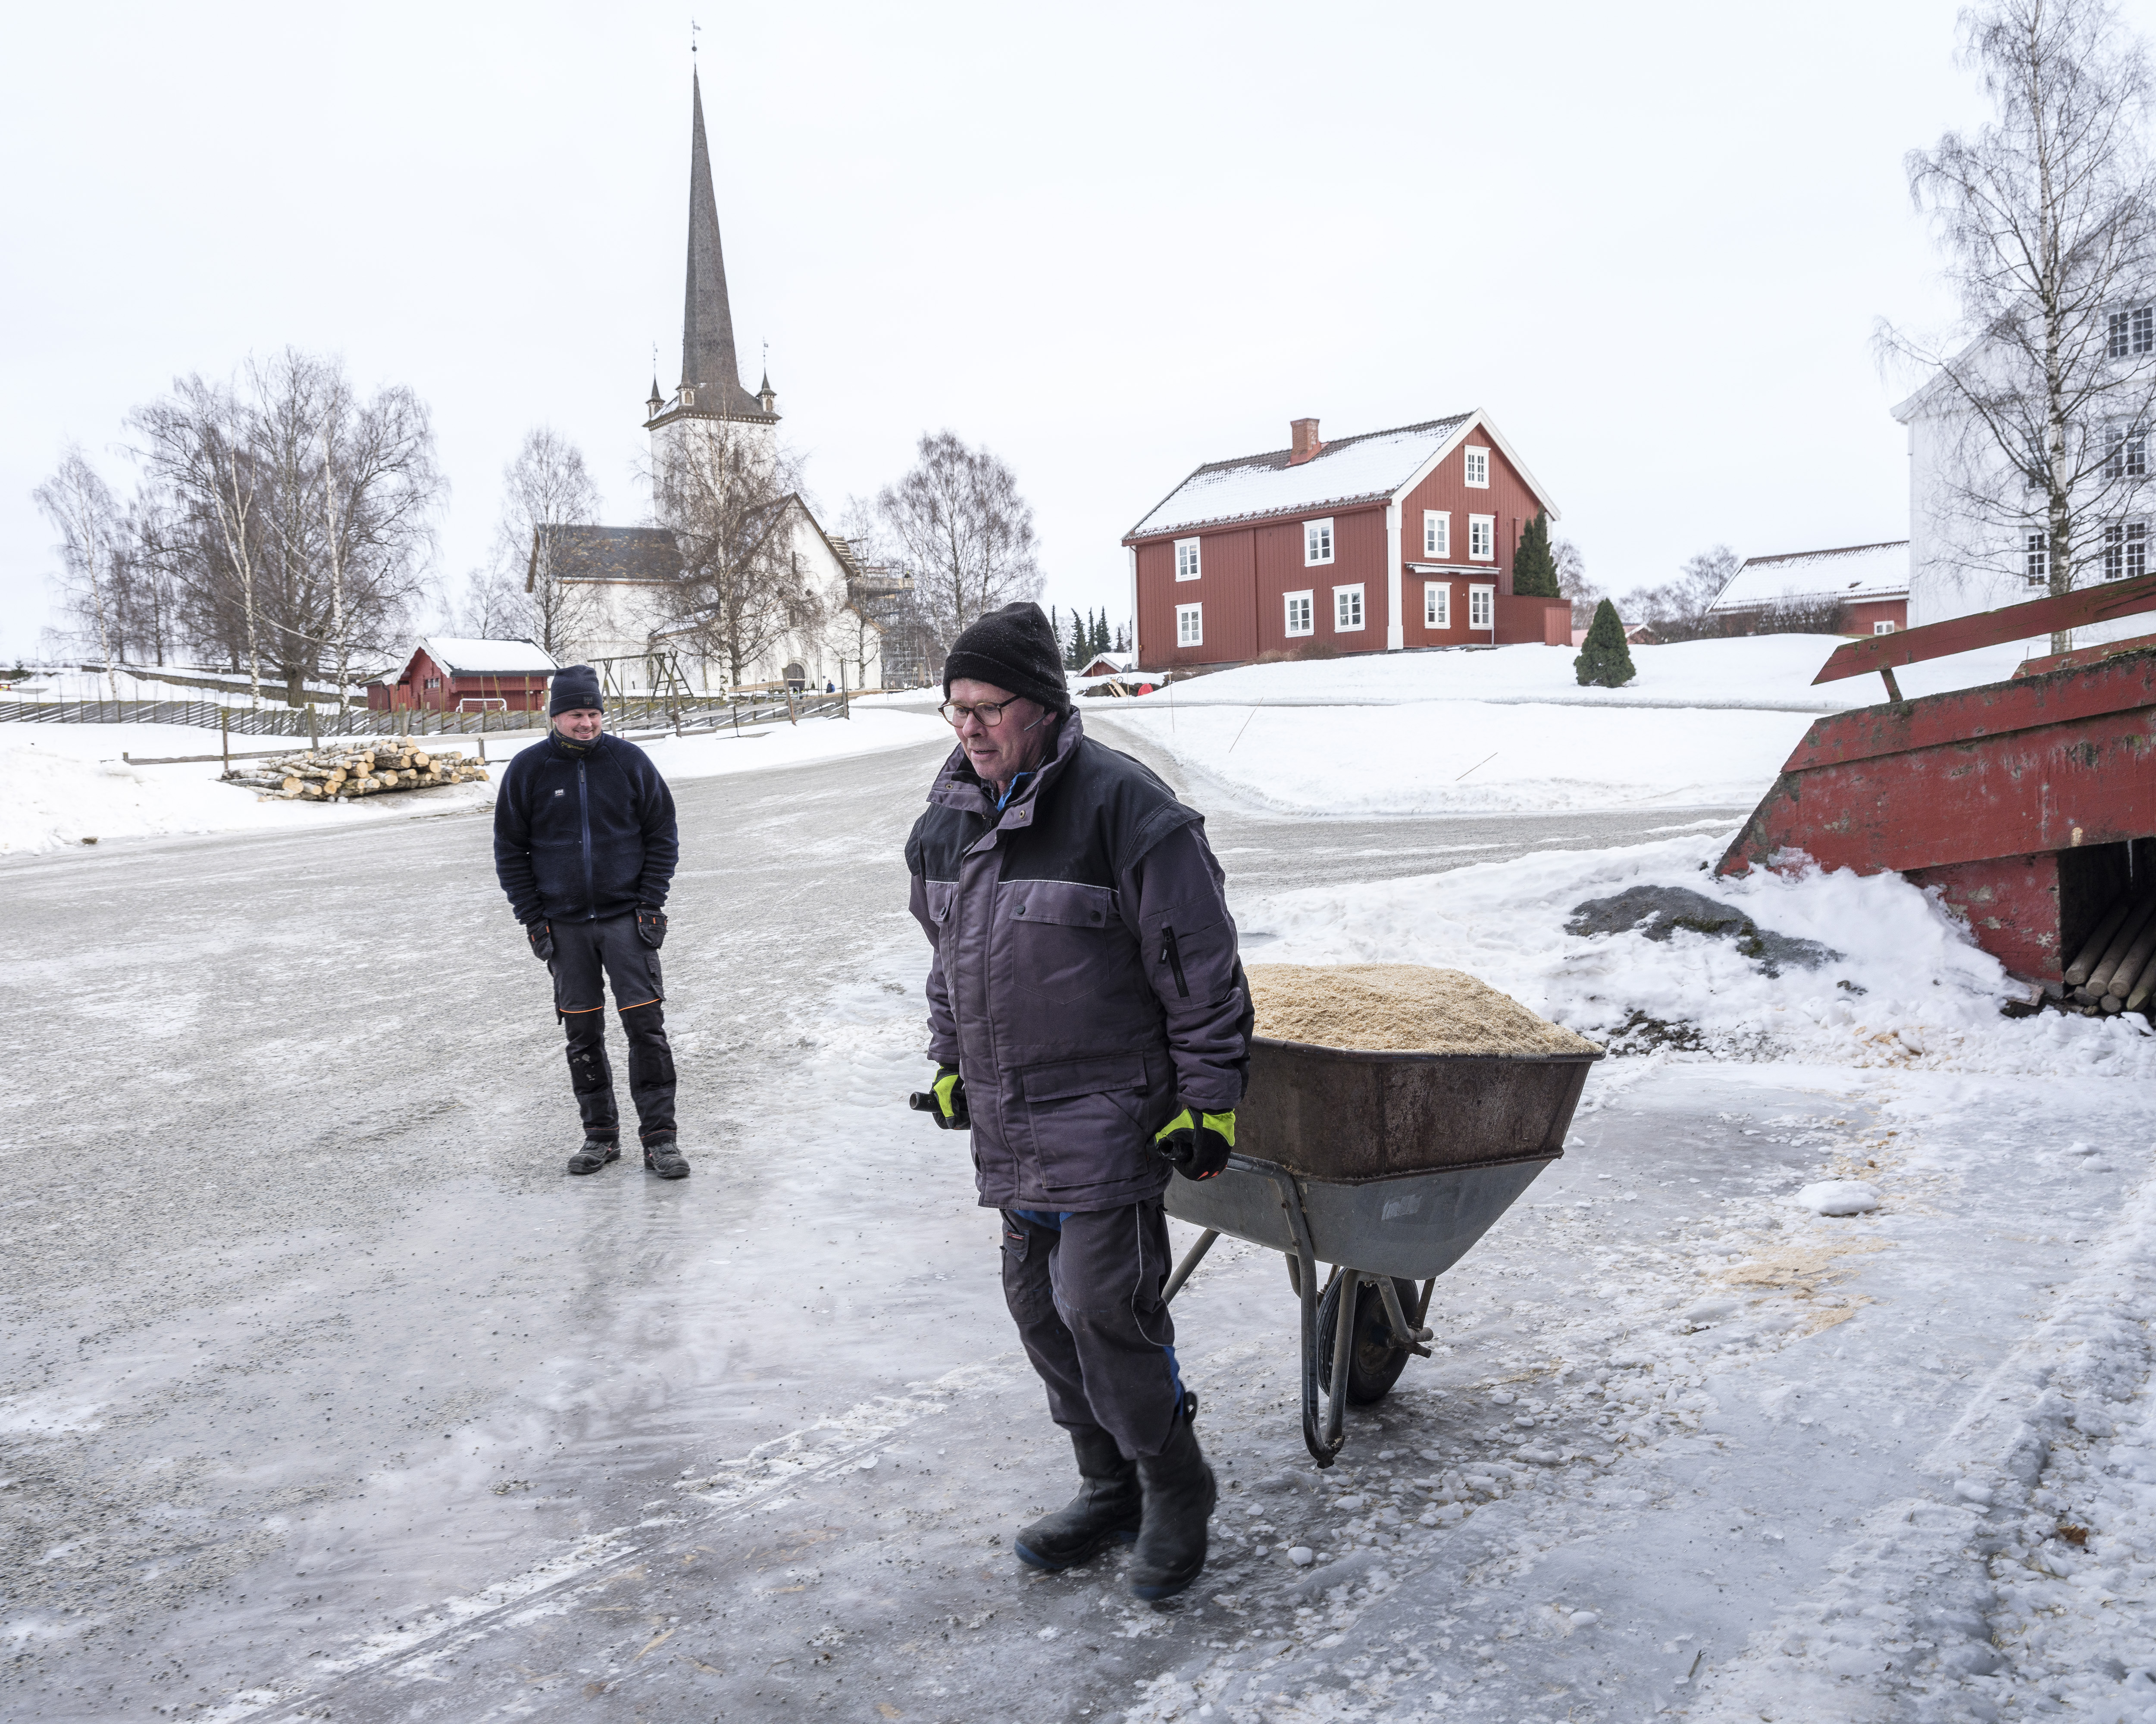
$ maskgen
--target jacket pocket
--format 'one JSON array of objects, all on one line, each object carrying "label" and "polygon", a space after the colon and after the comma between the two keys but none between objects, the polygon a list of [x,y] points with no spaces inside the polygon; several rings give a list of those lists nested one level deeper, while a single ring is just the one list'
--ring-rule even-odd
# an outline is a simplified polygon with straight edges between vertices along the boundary
[{"label": "jacket pocket", "polygon": [[947,922],[956,895],[957,884],[953,881],[927,880],[923,882],[927,910],[931,919],[939,926]]},{"label": "jacket pocket", "polygon": [[1028,1124],[1044,1188],[1071,1191],[1128,1180],[1143,1174],[1147,1157],[1141,1121],[1147,1098],[1146,1063],[1135,1052],[1033,1068],[1019,1074]]},{"label": "jacket pocket", "polygon": [[1127,979],[1133,957],[1131,938],[1118,914],[1114,890],[1060,880],[1014,880],[1000,885],[1001,921],[1011,952],[1013,982],[1028,993],[1060,1002],[1076,1002],[1114,987]]}]

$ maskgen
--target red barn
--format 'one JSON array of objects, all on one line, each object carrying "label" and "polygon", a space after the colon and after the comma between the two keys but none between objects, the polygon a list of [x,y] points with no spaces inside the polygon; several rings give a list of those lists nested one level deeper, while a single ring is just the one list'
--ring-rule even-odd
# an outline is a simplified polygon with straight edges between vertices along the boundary
[{"label": "red barn", "polygon": [[559,667],[551,655],[529,640],[498,640],[432,637],[423,639],[403,672],[395,680],[373,682],[367,688],[369,708],[376,710],[544,710],[551,676]]},{"label": "red barn", "polygon": [[1262,654],[1315,647],[1347,653],[1482,644],[1570,643],[1569,604],[1513,595],[1512,560],[1522,531],[1541,510],[1559,520],[1558,508],[1481,410],[1429,422],[1324,442],[1315,418],[1293,420],[1289,449],[1201,465],[1127,534],[1138,664],[1160,667],[1249,661]]}]

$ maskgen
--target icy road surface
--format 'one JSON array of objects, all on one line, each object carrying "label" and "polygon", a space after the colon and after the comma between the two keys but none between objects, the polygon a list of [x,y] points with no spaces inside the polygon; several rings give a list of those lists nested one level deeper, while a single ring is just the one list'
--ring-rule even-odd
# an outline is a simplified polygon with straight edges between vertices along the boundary
[{"label": "icy road surface", "polygon": [[[896,852],[937,757],[926,752],[680,787],[685,856],[666,955],[691,1180],[662,1185],[627,1162],[583,1181],[558,1172],[575,1134],[546,985],[492,885],[485,819],[463,815],[358,834],[149,842],[5,867],[12,1068],[0,1495],[7,1719],[1106,1718],[1568,1720],[2147,1716],[2149,1566],[2107,1555],[2147,1512],[2151,1105],[2142,1088],[1933,1073],[1614,1060],[1598,1070],[1566,1157],[1439,1287],[1438,1342],[1322,1475],[1302,1452],[1294,1408],[1293,1304],[1278,1258],[1223,1242],[1176,1306],[1183,1357],[1224,1488],[1212,1566],[1184,1599],[1142,1609],[1121,1593],[1116,1559],[1051,1579],[1014,1564],[1010,1531],[1070,1491],[1070,1463],[1000,1308],[993,1217],[975,1208],[963,1148],[898,1105],[921,1077],[918,944]],[[1393,875],[1626,834],[1587,821],[1317,823],[1222,814],[1212,828],[1242,891]],[[2010,1509],[1994,1465],[2032,1419],[2051,1434],[2037,1490]],[[1832,1177],[1871,1184],[1881,1211],[1822,1219],[1794,1193]]]}]

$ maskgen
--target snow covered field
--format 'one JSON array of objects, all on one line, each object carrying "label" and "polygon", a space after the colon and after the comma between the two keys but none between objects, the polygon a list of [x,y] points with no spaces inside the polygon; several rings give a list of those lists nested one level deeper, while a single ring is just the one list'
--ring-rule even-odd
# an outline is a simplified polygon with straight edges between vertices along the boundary
[{"label": "snow covered field", "polygon": [[[492,806],[490,782],[446,787],[331,805],[257,800],[257,793],[218,782],[218,763],[134,766],[121,759],[123,753],[154,758],[215,753],[218,733],[178,725],[0,725],[0,854],[27,852],[111,839],[231,831],[323,830],[444,814]],[[670,782],[807,764],[949,738],[941,720],[913,712],[864,708],[848,720],[820,719],[698,737],[639,740]],[[501,732],[484,738],[490,763],[499,764],[536,738],[537,732]],[[245,753],[277,745],[275,738],[234,739],[235,752]],[[475,753],[480,737],[445,738],[442,746]]]},{"label": "snow covered field", "polygon": [[[1621,690],[1578,687],[1569,653],[1538,645],[1258,665],[1207,675],[1137,699],[1086,706],[1175,757],[1203,782],[1283,813],[1391,815],[1510,810],[1575,810],[1754,804],[1815,716],[1883,700],[1878,678],[1861,677],[1813,688],[1810,681],[1835,643],[1820,636],[1772,636],[1635,649],[1638,678]],[[1908,696],[2008,677],[2023,654],[2013,646],[1910,667],[1897,674]]]}]

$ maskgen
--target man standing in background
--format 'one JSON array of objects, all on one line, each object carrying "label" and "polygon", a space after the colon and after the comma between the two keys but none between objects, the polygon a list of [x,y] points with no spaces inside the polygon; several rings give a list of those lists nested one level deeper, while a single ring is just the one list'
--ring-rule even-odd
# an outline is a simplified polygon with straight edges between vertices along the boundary
[{"label": "man standing in background", "polygon": [[515,755],[503,774],[495,807],[495,854],[498,879],[533,949],[553,975],[556,1011],[566,1029],[572,1085],[583,1119],[584,1142],[566,1164],[569,1174],[589,1174],[620,1157],[619,1116],[604,1038],[604,983],[610,987],[629,1044],[629,1085],[647,1168],[665,1179],[684,1178],[690,1169],[678,1148],[675,1111],[675,1072],[664,1023],[660,949],[666,930],[664,905],[680,854],[675,805],[665,782],[644,752],[623,739],[602,734],[603,706],[596,672],[585,664],[561,670],[552,680],[548,737]]}]

